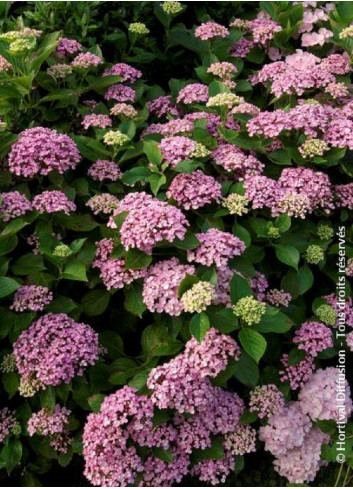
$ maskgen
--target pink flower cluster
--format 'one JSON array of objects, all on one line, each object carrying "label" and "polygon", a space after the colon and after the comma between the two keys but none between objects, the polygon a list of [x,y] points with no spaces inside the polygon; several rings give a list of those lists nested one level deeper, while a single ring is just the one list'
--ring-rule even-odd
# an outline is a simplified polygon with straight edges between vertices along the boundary
[{"label": "pink flower cluster", "polygon": [[7,407],[3,407],[5,408],[0,409],[0,442],[1,444],[10,433],[16,421],[16,419],[12,412]]},{"label": "pink flower cluster", "polygon": [[195,37],[199,38],[202,40],[208,40],[213,39],[217,37],[221,37],[223,38],[229,36],[229,30],[225,27],[215,22],[210,21],[210,22],[203,23],[195,29]]},{"label": "pink flower cluster", "polygon": [[67,425],[68,423],[68,418],[71,413],[71,411],[57,404],[56,404],[52,412],[46,408],[44,408],[37,412],[32,414],[28,421],[27,428],[30,436],[34,436],[35,434],[49,437],[50,445],[57,451],[63,453],[67,453],[68,445],[71,441],[68,435]]},{"label": "pink flower cluster", "polygon": [[171,183],[167,192],[167,197],[176,201],[178,205],[187,210],[192,209],[197,209],[206,205],[214,201],[219,203],[222,196],[221,190],[221,185],[211,176],[205,175],[201,170],[197,170],[188,174],[182,173],[176,176]]},{"label": "pink flower cluster", "polygon": [[[120,229],[120,236],[122,244],[127,250],[131,248],[137,248],[149,254],[152,254],[152,248],[158,243],[164,240],[171,242],[176,238],[183,239],[185,235],[188,222],[180,210],[173,206],[159,200],[143,192],[129,193],[120,203],[113,215],[117,215],[125,211],[129,212]],[[109,221],[108,226],[115,228],[116,226],[112,218]]]},{"label": "pink flower cluster", "polygon": [[18,371],[23,378],[35,378],[43,384],[56,386],[63,382],[69,383],[75,375],[82,375],[86,367],[95,363],[98,358],[99,351],[98,336],[90,326],[76,322],[64,313],[58,314],[49,313],[43,316],[32,324],[28,329],[23,331],[12,347]]},{"label": "pink flower cluster", "polygon": [[113,75],[121,77],[121,81],[124,82],[134,83],[138,79],[142,77],[142,72],[125,63],[117,63],[110,68],[105,70],[102,76]]},{"label": "pink flower cluster", "polygon": [[76,56],[70,64],[74,67],[82,68],[86,69],[99,66],[99,65],[103,64],[103,60],[98,56],[88,52],[84,53],[81,53]]},{"label": "pink flower cluster", "polygon": [[[151,371],[147,382],[153,396],[138,395],[135,389],[127,386],[109,396],[103,401],[99,413],[89,415],[85,426],[83,438],[83,451],[86,464],[85,475],[93,485],[123,487],[134,484],[139,479],[138,485],[152,487],[173,485],[189,473],[198,476],[200,480],[215,484],[226,477],[233,470],[235,454],[247,453],[254,450],[254,432],[238,424],[245,405],[237,394],[225,391],[212,385],[207,377],[214,377],[221,371],[225,369],[230,358],[237,360],[240,354],[239,347],[229,336],[219,334],[215,329],[210,329],[201,345],[194,339],[189,341],[184,352],[166,364]],[[220,461],[202,460],[192,467],[190,456],[194,449],[205,449],[210,447],[212,442],[211,436],[223,436],[225,459]],[[170,421],[154,424],[154,407],[169,407],[177,411]],[[168,462],[156,457],[152,451],[146,449],[160,447],[171,452],[172,460]],[[145,455],[136,449],[145,446]],[[190,414],[184,416],[184,411]]]},{"label": "pink flower cluster", "polygon": [[283,395],[274,384],[268,384],[266,385],[258,386],[253,389],[250,393],[250,397],[249,408],[250,412],[257,412],[260,419],[273,415],[281,411],[284,406],[285,402]]},{"label": "pink flower cluster", "polygon": [[187,85],[179,91],[177,98],[178,103],[190,104],[202,102],[207,102],[208,98],[208,86],[204,84],[198,83],[194,83]]},{"label": "pink flower cluster", "polygon": [[177,117],[180,115],[180,111],[176,105],[171,101],[171,97],[169,94],[165,96],[161,96],[151,101],[147,102],[147,106],[148,108],[149,114],[154,115],[159,118],[165,117],[169,114]]},{"label": "pink flower cluster", "polygon": [[212,157],[217,165],[219,165],[227,171],[230,172],[234,172],[235,178],[242,180],[247,176],[254,176],[262,173],[264,166],[255,156],[251,155],[247,156],[243,150],[232,144],[226,143],[222,143],[212,151]]},{"label": "pink flower cluster", "polygon": [[60,57],[64,57],[68,55],[73,54],[77,52],[82,50],[82,45],[77,40],[64,38],[59,38],[58,43],[56,48],[56,52]]},{"label": "pink flower cluster", "polygon": [[33,208],[41,213],[49,213],[62,212],[68,215],[76,210],[76,206],[63,192],[56,190],[51,191],[45,191],[35,196],[33,200]]},{"label": "pink flower cluster", "polygon": [[33,177],[37,174],[46,175],[55,170],[61,173],[74,168],[76,164],[80,161],[80,155],[75,143],[67,135],[58,133],[57,131],[42,127],[35,127],[24,131],[20,133],[19,138],[12,146],[9,155],[9,168],[11,172],[18,176]]},{"label": "pink flower cluster", "polygon": [[318,355],[322,351],[328,348],[333,347],[333,342],[331,329],[322,323],[316,322],[306,322],[301,325],[301,327],[297,330],[293,340],[294,343],[298,344],[298,348],[305,351],[309,356],[314,357]]},{"label": "pink flower cluster", "polygon": [[114,249],[114,244],[113,239],[106,238],[97,243],[98,247],[95,254],[95,259],[93,262],[92,267],[100,269],[100,277],[108,290],[115,289],[119,289],[139,278],[143,278],[146,274],[146,269],[137,270],[127,269],[125,266],[125,262],[124,258],[112,258],[110,257]]},{"label": "pink flower cluster", "polygon": [[107,180],[115,181],[121,178],[122,174],[118,166],[114,161],[104,160],[98,160],[92,164],[87,173],[90,177],[94,180],[100,181]]},{"label": "pink flower cluster", "polygon": [[312,356],[308,355],[302,360],[292,365],[289,361],[289,357],[287,354],[283,354],[281,360],[284,369],[279,371],[280,377],[281,382],[288,382],[292,390],[295,390],[304,385],[310,378],[315,368],[314,363],[314,359]]},{"label": "pink flower cluster", "polygon": [[22,312],[27,310],[32,311],[42,311],[53,299],[53,295],[48,288],[43,286],[29,285],[21,285],[17,290],[14,295],[13,304],[9,307],[17,312]]},{"label": "pink flower cluster", "polygon": [[110,117],[106,115],[102,114],[89,114],[84,117],[84,118],[82,122],[83,127],[87,130],[90,127],[106,128],[112,126],[112,121]]},{"label": "pink flower cluster", "polygon": [[126,86],[122,84],[115,84],[110,86],[107,90],[104,95],[104,98],[109,101],[110,100],[115,100],[119,102],[132,102],[136,99],[136,94],[135,90],[130,87]]},{"label": "pink flower cluster", "polygon": [[183,310],[183,305],[178,296],[178,287],[187,274],[190,275],[195,275],[195,268],[191,265],[182,265],[176,257],[170,259],[161,261],[149,267],[148,271],[144,279],[143,290],[143,300],[148,309],[152,312],[156,312],[160,313],[164,312],[172,316],[177,316],[181,314]]},{"label": "pink flower cluster", "polygon": [[196,149],[196,144],[193,140],[183,136],[174,136],[165,138],[160,142],[159,147],[166,162],[173,166],[175,166],[182,161],[190,157],[191,153]]},{"label": "pink flower cluster", "polygon": [[228,232],[224,232],[214,228],[211,228],[205,232],[196,234],[197,239],[202,243],[194,250],[188,250],[187,257],[189,262],[194,262],[209,266],[214,265],[219,268],[225,268],[227,265],[229,260],[242,254],[245,250],[245,245],[242,240]]},{"label": "pink flower cluster", "polygon": [[282,27],[273,20],[269,18],[266,17],[262,18],[257,18],[251,21],[247,22],[247,28],[250,30],[253,37],[253,41],[257,44],[264,46],[273,39],[275,33],[281,31]]},{"label": "pink flower cluster", "polygon": [[16,191],[5,192],[0,194],[1,198],[0,209],[0,214],[2,214],[2,220],[5,222],[9,221],[9,220],[23,215],[27,212],[32,210],[32,205],[25,195],[15,190]]}]

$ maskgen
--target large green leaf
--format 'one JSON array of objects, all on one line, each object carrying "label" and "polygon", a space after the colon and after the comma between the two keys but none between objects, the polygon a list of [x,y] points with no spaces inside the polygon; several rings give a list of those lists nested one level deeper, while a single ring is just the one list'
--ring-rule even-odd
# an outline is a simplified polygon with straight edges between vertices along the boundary
[{"label": "large green leaf", "polygon": [[240,342],[244,349],[253,360],[258,363],[266,351],[267,343],[265,339],[259,332],[249,328],[242,328],[239,333],[239,338]]}]

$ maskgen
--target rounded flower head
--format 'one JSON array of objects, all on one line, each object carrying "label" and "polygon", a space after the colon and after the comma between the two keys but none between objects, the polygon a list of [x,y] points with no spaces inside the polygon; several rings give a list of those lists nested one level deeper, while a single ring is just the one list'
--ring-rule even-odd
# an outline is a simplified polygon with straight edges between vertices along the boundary
[{"label": "rounded flower head", "polygon": [[208,157],[211,153],[211,151],[207,149],[207,147],[201,143],[198,143],[197,141],[195,149],[190,155],[191,158],[204,158]]},{"label": "rounded flower head", "polygon": [[249,407],[251,412],[257,412],[260,419],[267,417],[280,412],[285,404],[284,396],[274,384],[267,384],[269,385],[257,386],[250,392],[250,398]]},{"label": "rounded flower head", "polygon": [[318,245],[309,245],[306,251],[306,261],[311,264],[317,264],[324,259],[325,255],[324,250]]},{"label": "rounded flower head", "polygon": [[185,312],[191,312],[189,313],[197,312],[199,313],[206,309],[212,302],[214,298],[215,294],[215,288],[210,282],[200,281],[194,285],[182,295],[181,300],[184,307]]},{"label": "rounded flower head", "polygon": [[76,56],[71,63],[72,66],[76,68],[84,68],[86,69],[99,66],[100,65],[104,63],[100,57],[88,52],[85,53],[81,53]]},{"label": "rounded flower head", "polygon": [[308,138],[298,149],[303,158],[308,159],[314,158],[316,156],[323,156],[325,152],[329,150],[329,146],[326,142],[319,139],[312,138]]},{"label": "rounded flower head", "polygon": [[16,420],[16,419],[12,412],[6,407],[5,407],[0,410],[0,443],[2,443],[5,439],[11,432],[11,431],[15,424]]},{"label": "rounded flower head", "polygon": [[346,422],[353,410],[350,388],[348,383],[343,374],[342,375],[336,367],[330,367],[329,368],[317,370],[302,387],[298,397],[300,405],[300,409],[309,416],[313,421],[320,420],[327,420],[342,421],[341,415],[343,411],[339,407],[336,396],[339,387],[339,392],[345,393],[343,402],[345,407],[344,416]]},{"label": "rounded flower head", "polygon": [[182,161],[188,158],[191,154],[196,148],[196,143],[192,140],[186,137],[182,136],[173,136],[171,137],[162,139],[159,145],[159,147],[166,162],[174,166],[175,166]]},{"label": "rounded flower head", "polygon": [[110,214],[118,207],[119,201],[115,196],[108,193],[101,193],[103,194],[98,194],[92,197],[88,200],[86,204],[93,212],[95,214],[103,213],[104,214]]},{"label": "rounded flower head", "polygon": [[317,235],[318,235],[320,239],[325,240],[331,239],[334,235],[334,231],[332,227],[328,225],[320,224],[319,223],[317,230]]},{"label": "rounded flower head", "polygon": [[248,199],[244,196],[234,193],[227,196],[227,197],[222,200],[222,206],[226,208],[227,208],[230,213],[230,214],[235,215],[241,216],[244,214],[248,213],[248,209],[247,206],[249,203]]},{"label": "rounded flower head", "polygon": [[104,128],[111,127],[112,125],[112,121],[109,116],[102,114],[89,114],[84,117],[84,118],[82,122],[82,126],[87,130],[90,127]]},{"label": "rounded flower head", "polygon": [[56,130],[40,127],[35,127],[24,131],[20,133],[19,138],[12,146],[9,156],[9,168],[11,172],[19,176],[23,176],[32,178],[37,174],[46,175],[55,170],[61,173],[74,168],[80,160],[80,156],[76,144],[66,135],[58,133]]},{"label": "rounded flower head", "polygon": [[115,100],[118,102],[132,102],[136,99],[136,94],[135,90],[130,87],[126,86],[122,84],[115,84],[110,86],[107,90],[104,95],[104,98],[109,101],[110,100]]},{"label": "rounded flower head", "polygon": [[68,432],[67,427],[69,420],[68,418],[71,413],[71,411],[57,404],[56,405],[51,413],[46,407],[37,412],[32,414],[28,421],[27,427],[29,435],[32,436],[36,434],[42,436],[47,436],[50,441],[50,445],[56,450],[62,453],[66,453],[71,440],[68,436]]},{"label": "rounded flower head", "polygon": [[122,174],[118,166],[114,161],[104,160],[98,160],[92,164],[87,173],[90,177],[94,180],[100,181],[107,180],[115,181],[121,178]]},{"label": "rounded flower head", "polygon": [[178,296],[178,287],[187,274],[192,276],[195,272],[195,268],[191,265],[182,265],[176,257],[170,259],[158,262],[150,267],[144,280],[143,289],[143,300],[148,309],[152,312],[164,312],[172,316],[179,316],[183,310],[183,305]]},{"label": "rounded flower head", "polygon": [[301,327],[297,330],[293,340],[294,343],[298,344],[298,348],[305,351],[309,355],[313,357],[317,356],[317,354],[324,350],[333,346],[332,333],[330,328],[321,323],[315,322],[306,322],[301,325]]},{"label": "rounded flower head", "polygon": [[234,106],[239,104],[243,99],[240,97],[232,93],[219,93],[219,94],[209,97],[207,102],[206,105],[208,107],[227,107],[230,109]]},{"label": "rounded flower head", "polygon": [[177,98],[177,102],[180,103],[189,104],[203,102],[207,102],[208,98],[208,86],[204,84],[198,83],[192,83],[194,84],[189,84],[180,90]]},{"label": "rounded flower head", "polygon": [[193,261],[208,266],[214,265],[220,268],[225,268],[229,260],[242,254],[245,250],[245,244],[237,237],[227,232],[220,231],[217,229],[212,228],[203,233],[196,234],[197,239],[202,243],[194,250],[188,250],[187,257],[189,261]]},{"label": "rounded flower head", "polygon": [[176,15],[183,10],[182,4],[180,2],[176,1],[166,1],[161,4],[161,7],[166,14],[171,15]]},{"label": "rounded flower head", "polygon": [[131,105],[124,103],[117,103],[112,107],[110,111],[111,115],[118,116],[123,116],[127,118],[127,119],[131,119],[137,116],[138,113],[135,108]]},{"label": "rounded flower head", "polygon": [[254,324],[258,324],[261,320],[266,311],[266,304],[255,299],[249,296],[240,299],[237,304],[232,307],[234,314],[239,317],[244,321],[250,326]]},{"label": "rounded flower head", "polygon": [[127,143],[130,139],[127,135],[118,130],[113,131],[112,129],[105,134],[103,139],[104,143],[108,145],[109,146],[121,146]]},{"label": "rounded flower head", "polygon": [[142,76],[142,72],[125,63],[118,63],[109,68],[104,71],[103,76],[111,75],[115,75],[121,77],[121,82],[126,82],[133,83]]},{"label": "rounded flower head", "polygon": [[139,35],[145,35],[149,34],[150,31],[144,23],[138,22],[133,22],[135,23],[130,23],[128,29],[131,33]]},{"label": "rounded flower head", "polygon": [[171,101],[171,95],[167,95],[165,96],[161,96],[151,101],[147,102],[147,105],[149,113],[154,115],[159,118],[165,117],[169,114],[175,116],[179,116],[180,112],[177,106]]},{"label": "rounded flower head", "polygon": [[27,310],[34,311],[41,311],[53,300],[53,295],[47,287],[32,285],[28,286],[24,285],[18,288],[14,295],[13,304],[9,307],[17,312],[22,312]]},{"label": "rounded flower head", "polygon": [[320,320],[321,321],[326,324],[330,326],[335,326],[338,315],[338,314],[330,305],[326,304],[322,304],[316,311],[316,314]]},{"label": "rounded flower head", "polygon": [[28,211],[32,210],[32,205],[25,195],[17,191],[13,191],[9,192],[0,194],[1,199],[0,208],[0,214],[2,214],[2,221],[6,222],[13,218],[23,215]]},{"label": "rounded flower head", "polygon": [[167,197],[174,199],[177,203],[179,205],[187,210],[191,209],[197,209],[206,205],[214,201],[219,203],[221,196],[221,186],[213,177],[205,175],[201,170],[197,170],[188,174],[182,173],[174,178],[167,192]]},{"label": "rounded flower head", "polygon": [[22,332],[14,344],[14,355],[18,371],[23,379],[33,378],[46,385],[56,386],[63,382],[69,383],[75,375],[82,375],[85,368],[95,363],[98,358],[99,351],[98,336],[89,325],[76,322],[65,314],[54,314],[50,313],[43,316]]},{"label": "rounded flower head", "polygon": [[224,447],[228,450],[234,455],[239,455],[241,456],[247,453],[255,452],[256,450],[255,444],[256,440],[256,430],[250,427],[250,425],[238,425],[233,432],[226,434],[225,437]]},{"label": "rounded flower head", "polygon": [[68,55],[73,54],[79,51],[82,51],[82,45],[77,40],[64,38],[59,38],[58,43],[56,49],[56,53],[61,57],[67,56]]},{"label": "rounded flower head", "polygon": [[56,246],[53,251],[53,256],[57,257],[58,258],[65,259],[71,256],[73,253],[69,246],[65,245],[66,244],[62,244]]},{"label": "rounded flower head", "polygon": [[289,358],[287,354],[283,354],[281,360],[284,369],[279,371],[281,383],[288,381],[290,386],[292,390],[296,390],[309,380],[315,367],[313,362],[315,361],[312,356],[308,355],[302,360],[292,366],[289,362]]},{"label": "rounded flower head", "polygon": [[63,192],[55,190],[51,191],[45,191],[40,194],[36,195],[33,200],[33,208],[41,213],[49,213],[62,212],[68,215],[76,210],[76,205],[70,200],[67,197]]},{"label": "rounded flower head", "polygon": [[73,70],[72,66],[65,64],[60,63],[58,64],[52,65],[51,67],[47,69],[47,73],[54,78],[64,78],[72,74]]},{"label": "rounded flower head", "polygon": [[14,356],[12,353],[7,353],[9,354],[5,354],[1,362],[0,367],[0,371],[4,373],[16,372],[16,364]]},{"label": "rounded flower head", "polygon": [[202,40],[207,40],[212,39],[216,37],[221,37],[223,38],[229,36],[229,30],[225,27],[215,22],[207,22],[203,23],[195,29],[195,37],[199,38]]}]

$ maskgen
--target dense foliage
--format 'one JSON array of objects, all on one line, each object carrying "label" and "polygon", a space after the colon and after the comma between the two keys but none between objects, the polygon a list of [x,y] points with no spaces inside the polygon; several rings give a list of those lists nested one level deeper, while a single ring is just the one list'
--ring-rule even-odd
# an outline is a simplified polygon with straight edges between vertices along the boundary
[{"label": "dense foliage", "polygon": [[[5,485],[50,485],[57,479],[62,485],[135,486],[211,485],[264,486],[293,484],[352,485],[353,433],[351,392],[352,373],[343,369],[353,358],[353,306],[351,290],[353,271],[353,100],[352,96],[353,2],[0,2],[0,220],[0,480]],[[339,427],[346,423],[344,451],[339,451]],[[341,393],[340,404],[336,398],[337,384]]]}]

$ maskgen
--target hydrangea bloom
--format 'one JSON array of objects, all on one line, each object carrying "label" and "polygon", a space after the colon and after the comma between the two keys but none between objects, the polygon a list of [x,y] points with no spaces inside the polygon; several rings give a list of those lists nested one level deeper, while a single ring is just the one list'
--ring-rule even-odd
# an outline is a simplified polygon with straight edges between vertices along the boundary
[{"label": "hydrangea bloom", "polygon": [[143,300],[147,307],[152,312],[164,312],[170,315],[175,316],[180,315],[183,310],[183,305],[178,296],[178,287],[187,274],[192,276],[195,272],[195,268],[191,265],[182,265],[177,258],[174,257],[169,260],[160,261],[150,267],[144,279],[143,294]]},{"label": "hydrangea bloom", "polygon": [[198,83],[192,83],[194,84],[189,84],[180,90],[177,98],[177,102],[180,103],[189,104],[203,102],[207,102],[208,98],[208,86],[204,84]]},{"label": "hydrangea bloom", "polygon": [[114,210],[118,207],[119,201],[115,196],[108,193],[101,193],[103,194],[98,194],[92,197],[88,200],[86,204],[93,212],[95,214],[103,213],[104,214],[112,214]]},{"label": "hydrangea bloom", "polygon": [[213,177],[205,175],[201,170],[197,170],[189,174],[181,173],[174,178],[167,192],[167,197],[173,199],[182,207],[187,210],[191,209],[197,209],[206,205],[212,202],[219,202],[221,198],[221,186]]},{"label": "hydrangea bloom", "polygon": [[70,169],[73,169],[80,160],[80,155],[76,146],[72,139],[66,135],[58,133],[57,131],[42,127],[35,127],[24,131],[20,133],[19,138],[12,146],[9,156],[9,168],[11,172],[18,176],[33,177],[37,174],[46,175],[55,170],[62,174]]},{"label": "hydrangea bloom", "polygon": [[79,51],[82,51],[82,47],[81,43],[74,39],[63,38],[59,38],[58,43],[56,48],[56,52],[60,57],[64,57],[68,55],[73,54]]},{"label": "hydrangea bloom", "polygon": [[274,384],[266,384],[268,385],[256,386],[250,393],[249,411],[253,412],[257,412],[260,419],[279,413],[284,406],[284,396]]},{"label": "hydrangea bloom", "polygon": [[284,382],[288,381],[292,390],[295,390],[304,385],[310,378],[314,369],[313,357],[307,355],[304,359],[293,365],[289,365],[289,359],[287,354],[283,354],[281,360],[284,369],[279,371],[281,381]]},{"label": "hydrangea bloom", "polygon": [[203,23],[195,29],[195,37],[199,38],[202,40],[207,40],[212,39],[216,37],[227,37],[229,34],[229,30],[225,27],[215,22],[207,22]]},{"label": "hydrangea bloom", "polygon": [[132,102],[135,100],[136,94],[135,90],[130,87],[126,86],[122,84],[115,84],[110,86],[107,90],[104,95],[104,98],[109,101],[110,100],[115,100],[118,102]]},{"label": "hydrangea bloom", "polygon": [[[349,418],[353,410],[353,404],[350,395],[350,388],[344,374],[340,373],[338,369],[334,367],[317,370],[301,388],[298,398],[301,410],[308,415],[313,420],[324,420],[345,421]],[[339,402],[336,396],[337,392],[342,392]]]},{"label": "hydrangea bloom", "polygon": [[2,443],[5,439],[11,432],[12,428],[13,428],[16,421],[16,419],[12,412],[6,407],[5,407],[0,410],[0,443]]},{"label": "hydrangea bloom", "polygon": [[103,76],[110,75],[115,75],[121,77],[121,82],[126,82],[133,83],[142,76],[142,72],[125,63],[117,63],[110,68],[105,70],[103,73]]},{"label": "hydrangea bloom", "polygon": [[92,164],[87,173],[92,179],[100,181],[107,180],[115,181],[121,178],[122,174],[118,166],[115,162],[107,160],[98,160]]},{"label": "hydrangea bloom", "polygon": [[64,313],[58,314],[49,313],[43,316],[22,332],[14,344],[13,349],[17,368],[21,376],[26,379],[33,378],[45,385],[58,385],[63,382],[69,383],[75,375],[82,375],[86,367],[95,363],[99,355],[98,336],[90,326],[76,322]]},{"label": "hydrangea bloom", "polygon": [[227,266],[228,261],[233,257],[241,255],[245,250],[245,244],[237,237],[227,232],[220,231],[214,228],[212,228],[203,233],[198,233],[196,236],[201,244],[194,250],[188,250],[187,256],[188,260],[208,266],[215,265],[219,268],[223,268]]},{"label": "hydrangea bloom", "polygon": [[159,118],[163,118],[169,114],[177,117],[180,115],[180,111],[176,105],[171,101],[171,95],[167,95],[165,96],[161,96],[151,101],[147,102],[147,106],[150,114],[152,114]]},{"label": "hydrangea bloom", "polygon": [[185,312],[195,313],[194,312],[199,313],[206,309],[213,302],[215,295],[215,289],[214,285],[209,282],[204,281],[200,281],[193,285],[190,289],[183,293],[181,300]]},{"label": "hydrangea bloom", "polygon": [[301,325],[301,327],[297,330],[293,340],[294,343],[298,344],[298,348],[303,350],[309,355],[313,357],[317,356],[317,354],[324,350],[333,346],[333,341],[332,336],[331,329],[321,323],[315,322],[306,322]]},{"label": "hydrangea bloom", "polygon": [[224,445],[226,449],[230,451],[234,455],[239,455],[241,456],[247,453],[255,452],[256,450],[255,444],[256,440],[256,430],[252,428],[248,425],[239,425],[234,432],[229,433],[225,436],[225,440]]},{"label": "hydrangea bloom", "polygon": [[174,166],[175,166],[183,160],[187,159],[196,148],[196,143],[192,140],[186,137],[182,136],[175,136],[173,137],[165,138],[160,142],[159,147],[166,162]]},{"label": "hydrangea bloom", "polygon": [[236,178],[242,180],[244,177],[261,174],[264,166],[257,158],[251,155],[247,156],[244,151],[234,145],[226,143],[225,142],[212,151],[212,156],[216,164],[221,165],[227,172],[234,172]]},{"label": "hydrangea bloom", "polygon": [[87,69],[92,67],[96,67],[102,64],[104,64],[103,63],[102,59],[98,56],[88,52],[84,53],[81,53],[76,56],[70,64],[74,67],[83,68]]},{"label": "hydrangea bloom", "polygon": [[137,116],[137,112],[132,105],[131,105],[124,103],[117,103],[111,108],[110,113],[112,115],[119,116],[123,116],[127,118],[127,119],[131,119]]},{"label": "hydrangea bloom", "polygon": [[1,193],[0,214],[3,214],[2,219],[5,222],[9,221],[10,219],[18,217],[33,209],[32,208],[32,205],[25,195],[16,190],[14,191]]},{"label": "hydrangea bloom", "polygon": [[35,311],[41,311],[53,300],[53,295],[47,287],[32,285],[23,285],[18,288],[14,295],[13,304],[9,307],[17,312],[22,312],[26,310]]},{"label": "hydrangea bloom", "polygon": [[68,418],[71,413],[71,411],[57,404],[56,404],[52,412],[45,408],[35,413],[33,413],[28,421],[27,427],[29,435],[32,436],[36,434],[43,436],[48,436],[50,440],[50,445],[56,450],[63,453],[67,452],[68,445],[71,440],[69,439],[67,430]]},{"label": "hydrangea bloom", "polygon": [[40,194],[36,195],[33,200],[33,208],[41,213],[49,213],[62,212],[66,214],[70,214],[70,212],[74,212],[76,209],[76,205],[70,200],[67,197],[63,192],[55,190],[51,191],[45,191]]},{"label": "hydrangea bloom", "polygon": [[89,114],[84,117],[84,118],[82,122],[83,127],[87,130],[90,127],[106,128],[112,126],[112,121],[109,116],[102,114]]}]

